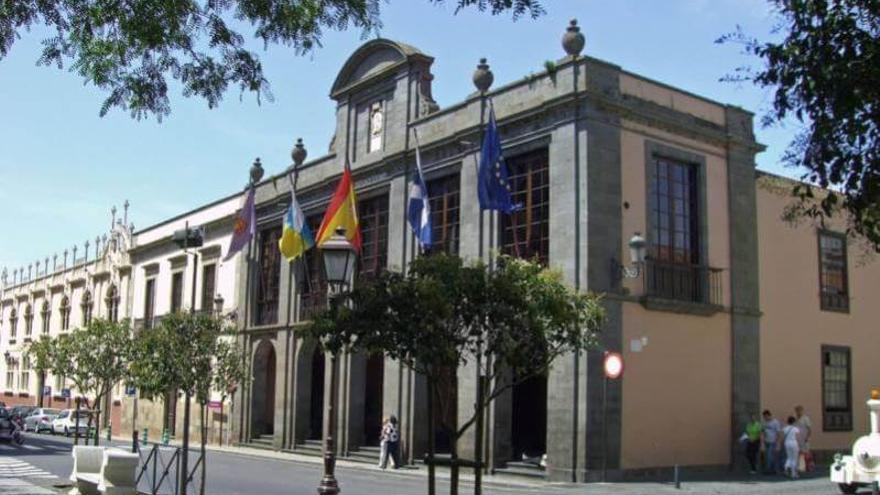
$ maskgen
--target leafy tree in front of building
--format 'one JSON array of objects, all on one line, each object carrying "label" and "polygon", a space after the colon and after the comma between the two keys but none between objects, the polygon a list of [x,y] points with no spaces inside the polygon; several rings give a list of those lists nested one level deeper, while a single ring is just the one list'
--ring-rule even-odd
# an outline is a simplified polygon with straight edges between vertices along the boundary
[{"label": "leafy tree in front of building", "polygon": [[61,376],[73,384],[79,394],[92,398],[93,413],[88,416],[89,430],[94,423],[94,445],[98,445],[100,435],[99,428],[102,409],[114,387],[128,379],[133,349],[133,333],[128,319],[117,322],[96,318],[84,327],[52,339],[48,353],[51,357],[48,369],[57,376]]},{"label": "leafy tree in front of building", "polygon": [[31,364],[31,368],[37,373],[38,381],[38,407],[44,407],[44,397],[43,390],[45,386],[46,376],[47,372],[51,372],[53,361],[53,356],[55,345],[54,340],[49,336],[44,334],[37,339],[26,344],[25,350],[25,354]]},{"label": "leafy tree in front of building", "polygon": [[[479,368],[484,381],[482,400],[476,403],[470,417],[459,424],[441,425],[452,432],[451,446],[453,459],[457,459],[457,443],[492,401],[516,385],[536,376],[546,374],[556,357],[596,347],[605,316],[599,296],[577,292],[564,284],[559,273],[542,267],[538,263],[502,256],[491,267],[482,263],[468,264],[456,257],[438,254],[414,259],[406,275],[389,271],[359,285],[349,294],[350,303],[319,314],[305,332],[330,353],[350,352],[383,353],[426,377],[430,399],[441,401],[441,410],[450,398],[439,392],[444,382],[463,367]],[[429,456],[433,457],[434,421],[433,407],[429,406]],[[458,466],[453,462],[453,485],[457,479]]]},{"label": "leafy tree in front of building", "polygon": [[[769,4],[778,17],[779,40],[763,42],[746,35],[741,30],[723,37],[719,41],[744,42],[747,53],[759,58],[763,64],[758,70],[747,67],[738,69],[729,79],[752,82],[772,92],[772,108],[764,119],[765,125],[778,124],[797,125],[800,129],[783,158],[786,164],[805,171],[801,178],[808,183],[795,185],[791,191],[796,200],[788,213],[819,220],[846,213],[849,231],[866,239],[875,251],[880,252],[880,0],[771,0]],[[819,192],[808,184],[818,185],[828,191]]]},{"label": "leafy tree in front of building", "polygon": [[[36,26],[45,26],[52,34],[43,41],[43,51],[37,63],[68,68],[107,95],[99,111],[102,116],[114,108],[127,110],[136,118],[154,115],[160,119],[171,112],[168,91],[172,81],[180,85],[184,96],[203,98],[211,108],[217,106],[229,87],[261,97],[272,98],[261,60],[245,37],[250,37],[264,45],[279,44],[291,48],[297,54],[307,53],[320,46],[324,32],[328,30],[342,31],[351,27],[361,30],[365,37],[377,33],[381,27],[380,12],[383,0],[283,0],[268,2],[264,0],[143,0],[110,2],[102,0],[0,0],[0,59],[8,54],[16,40]],[[457,10],[472,8],[496,14],[510,12],[515,19],[526,14],[535,18],[544,12],[539,0],[454,0]],[[444,4],[448,0],[427,0],[434,4]]]},{"label": "leafy tree in front of building", "polygon": [[[246,379],[246,364],[237,342],[234,329],[217,316],[201,313],[177,312],[163,317],[160,323],[152,329],[140,331],[137,335],[131,368],[131,381],[138,389],[142,397],[149,399],[177,400],[179,391],[196,400],[200,411],[202,490],[204,489],[205,463],[205,451],[207,432],[207,409],[213,391],[217,391],[223,398],[233,389]],[[185,451],[180,455],[187,456],[190,424],[185,423],[183,429]],[[187,400],[186,407],[191,406]]]}]

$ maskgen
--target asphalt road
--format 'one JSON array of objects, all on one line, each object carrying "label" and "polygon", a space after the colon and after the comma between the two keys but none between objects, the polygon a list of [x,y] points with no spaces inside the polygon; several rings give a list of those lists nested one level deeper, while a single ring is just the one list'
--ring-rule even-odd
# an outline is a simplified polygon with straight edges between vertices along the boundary
[{"label": "asphalt road", "polygon": [[[686,479],[679,491],[671,484],[660,483],[568,484],[502,484],[489,482],[482,492],[488,495],[515,495],[529,493],[567,494],[604,494],[639,495],[648,493],[691,494],[759,494],[832,495],[838,493],[837,488],[823,476],[795,481],[757,476],[721,480],[691,481]],[[322,473],[322,467],[319,463],[301,462],[237,453],[209,451],[207,457],[207,479],[206,493],[210,495],[314,495]],[[22,447],[0,443],[0,493],[4,493],[2,481],[4,475],[3,466],[15,463],[14,471],[5,474],[44,486],[65,481],[72,468],[71,450],[72,438],[30,434]],[[386,495],[426,493],[426,479],[422,471],[384,472],[372,467],[344,465],[337,468],[337,475],[343,495]],[[438,494],[449,493],[448,482],[438,480]],[[461,494],[472,493],[472,485],[466,481],[461,484]],[[48,479],[47,474],[56,475],[56,479]],[[860,493],[871,494],[870,488]]]}]

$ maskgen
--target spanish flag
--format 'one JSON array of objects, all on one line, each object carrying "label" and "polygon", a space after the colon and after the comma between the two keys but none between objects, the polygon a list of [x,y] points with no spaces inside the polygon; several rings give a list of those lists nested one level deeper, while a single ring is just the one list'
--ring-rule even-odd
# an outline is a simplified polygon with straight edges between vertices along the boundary
[{"label": "spanish flag", "polygon": [[357,211],[357,202],[350,169],[347,164],[343,174],[323,219],[316,238],[316,244],[319,248],[333,235],[338,228],[344,228],[346,237],[359,252],[361,248],[361,239]]}]

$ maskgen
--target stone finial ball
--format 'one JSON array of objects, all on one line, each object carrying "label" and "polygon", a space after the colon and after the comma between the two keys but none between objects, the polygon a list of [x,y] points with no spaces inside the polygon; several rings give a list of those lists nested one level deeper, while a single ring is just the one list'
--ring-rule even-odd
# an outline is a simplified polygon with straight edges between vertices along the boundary
[{"label": "stone finial ball", "polygon": [[585,45],[585,37],[581,32],[576,19],[572,19],[562,38],[562,46],[566,53],[571,56],[579,56]]},{"label": "stone finial ball", "polygon": [[298,166],[303,163],[307,156],[307,152],[302,141],[302,138],[298,138],[294,147],[291,152],[291,157],[295,165]]},{"label": "stone finial ball", "polygon": [[494,76],[489,67],[486,58],[481,58],[473,75],[473,82],[478,91],[485,92],[490,88],[494,80]]},{"label": "stone finial ball", "polygon": [[264,174],[264,169],[263,171],[262,165],[259,158],[256,158],[253,164],[250,169],[250,176],[251,182],[255,184],[259,182],[262,178]]}]

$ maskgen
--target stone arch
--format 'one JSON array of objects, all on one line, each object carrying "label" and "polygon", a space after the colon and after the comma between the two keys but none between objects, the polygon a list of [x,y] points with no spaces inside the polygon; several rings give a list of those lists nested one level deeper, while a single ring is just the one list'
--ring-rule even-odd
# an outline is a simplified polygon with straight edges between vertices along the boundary
[{"label": "stone arch", "polygon": [[262,339],[257,344],[254,351],[252,361],[252,373],[253,379],[251,389],[250,405],[251,419],[251,438],[274,435],[275,399],[277,360],[275,348],[270,339]]},{"label": "stone arch", "polygon": [[335,80],[331,89],[331,97],[335,98],[347,90],[363,82],[385,73],[393,68],[401,67],[414,58],[422,60],[430,64],[434,60],[412,46],[386,39],[379,38],[366,43],[356,49],[343,65]]},{"label": "stone arch", "polygon": [[323,437],[325,387],[329,363],[315,340],[305,339],[299,347],[296,360],[295,409],[294,413],[295,421],[295,443],[302,443],[307,440],[317,440]]}]

